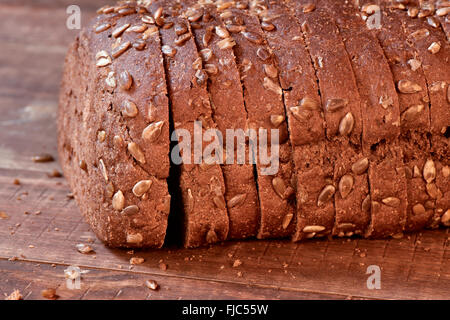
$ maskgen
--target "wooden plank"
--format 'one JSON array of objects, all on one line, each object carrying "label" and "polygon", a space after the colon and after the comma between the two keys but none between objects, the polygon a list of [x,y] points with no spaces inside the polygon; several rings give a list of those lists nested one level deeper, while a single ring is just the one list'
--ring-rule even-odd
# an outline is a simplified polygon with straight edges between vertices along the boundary
[{"label": "wooden plank", "polygon": [[[300,299],[315,298],[340,299],[348,297],[386,299],[449,299],[450,277],[449,230],[426,231],[397,240],[320,240],[294,244],[287,241],[257,241],[229,242],[211,247],[187,250],[176,247],[133,252],[147,261],[129,270],[130,255],[124,250],[114,250],[103,246],[83,221],[75,202],[66,197],[70,191],[64,178],[48,178],[48,172],[60,169],[57,162],[40,164],[31,162],[31,156],[44,152],[50,153],[56,157],[55,118],[61,69],[66,47],[78,32],[65,29],[66,8],[72,1],[30,0],[3,0],[0,6],[0,103],[0,210],[8,213],[9,219],[0,219],[0,294],[12,292],[15,288],[20,289],[27,299],[41,299],[40,290],[55,286],[63,299],[185,299],[189,298],[204,299],[267,299]],[[87,286],[77,291],[64,289],[64,269],[69,265],[78,265],[90,271],[82,282]],[[381,290],[368,290],[366,283],[368,276],[365,271],[369,265],[381,266]],[[97,4],[87,0],[78,0],[84,21],[93,16]],[[84,255],[76,252],[75,244],[91,241],[96,253],[92,255]],[[161,283],[161,291],[151,292],[142,285],[149,277]],[[162,260],[169,267],[164,272],[159,266]],[[12,184],[17,177],[21,185]],[[6,261],[15,256],[18,261]]]},{"label": "wooden plank", "polygon": [[[81,269],[89,272],[82,275],[80,282],[80,289],[67,288],[64,270],[68,267],[60,265],[51,266],[51,265],[26,262],[10,262],[0,259],[0,295],[8,295],[16,289],[20,291],[25,300],[36,299],[44,299],[40,291],[50,288],[56,289],[57,294],[61,300],[70,299],[116,299],[120,300],[131,299],[169,300],[184,299],[202,299],[206,300],[215,299],[307,299],[345,299],[345,296],[296,291],[280,290],[269,288],[262,288],[246,285],[223,282],[158,276],[120,271],[101,270],[95,269]],[[155,291],[151,290],[144,285],[147,280],[153,280],[158,283],[159,289]],[[196,288],[195,292],[191,288]]]}]

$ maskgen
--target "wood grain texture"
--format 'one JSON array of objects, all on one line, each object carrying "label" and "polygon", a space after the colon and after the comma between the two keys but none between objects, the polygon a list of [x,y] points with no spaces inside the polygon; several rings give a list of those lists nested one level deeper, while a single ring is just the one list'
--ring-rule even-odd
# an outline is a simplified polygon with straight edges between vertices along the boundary
[{"label": "wood grain texture", "polygon": [[[211,247],[188,250],[171,247],[160,250],[138,251],[130,254],[123,250],[113,250],[103,246],[84,223],[74,201],[66,196],[70,192],[64,178],[51,178],[47,175],[54,169],[61,170],[56,162],[38,164],[31,161],[31,156],[45,152],[56,156],[56,134],[55,117],[62,64],[67,46],[78,32],[65,29],[66,8],[72,1],[19,1],[5,0],[0,5],[0,110],[0,209],[10,217],[0,221],[0,294],[8,294],[18,288],[26,299],[41,299],[41,289],[56,288],[61,299],[274,299],[343,299],[347,298],[390,299],[450,299],[450,239],[449,230],[426,231],[397,240],[321,240],[294,244],[288,241],[256,241],[228,242]],[[64,269],[72,264],[91,271],[83,277],[81,290],[70,290],[65,287]],[[381,290],[369,290],[366,285],[367,277],[366,270],[369,265],[378,265],[381,269]],[[78,1],[84,22],[94,15],[94,9],[108,1]],[[85,255],[78,253],[75,247],[76,243],[90,243],[96,254]],[[154,293],[142,284],[149,279],[156,280],[162,288]],[[145,262],[130,269],[128,260],[133,256],[145,257]],[[167,270],[160,270],[160,262],[167,264]],[[20,179],[20,185],[13,184],[14,179]],[[237,259],[242,265],[233,267]],[[7,261],[14,256],[17,261]]]}]

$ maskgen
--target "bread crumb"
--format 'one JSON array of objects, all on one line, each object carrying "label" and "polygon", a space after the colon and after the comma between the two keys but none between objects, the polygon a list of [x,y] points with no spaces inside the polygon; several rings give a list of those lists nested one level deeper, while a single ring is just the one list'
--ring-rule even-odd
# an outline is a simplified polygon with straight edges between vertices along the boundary
[{"label": "bread crumb", "polygon": [[19,290],[14,290],[10,295],[5,298],[5,300],[23,300],[23,297]]},{"label": "bread crumb", "polygon": [[238,259],[236,259],[233,264],[233,267],[240,267],[238,266],[242,265],[242,261]]},{"label": "bread crumb", "polygon": [[168,267],[165,263],[160,263],[159,265],[159,269],[163,271],[166,271]]},{"label": "bread crumb", "polygon": [[41,291],[42,296],[47,299],[51,300],[55,300],[59,297],[56,293],[56,289],[50,288],[49,289],[45,289]]},{"label": "bread crumb", "polygon": [[145,259],[141,257],[132,257],[130,260],[130,264],[133,265],[138,265],[144,263]]}]

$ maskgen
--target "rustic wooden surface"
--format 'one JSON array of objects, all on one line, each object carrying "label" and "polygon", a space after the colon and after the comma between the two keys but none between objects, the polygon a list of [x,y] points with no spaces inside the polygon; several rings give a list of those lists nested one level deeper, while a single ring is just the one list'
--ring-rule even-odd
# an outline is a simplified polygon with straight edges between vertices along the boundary
[{"label": "rustic wooden surface", "polygon": [[[67,5],[77,3],[81,8],[84,22],[94,15],[95,9],[108,1],[70,0],[2,0],[0,7],[0,210],[6,213],[9,218],[0,220],[0,294],[9,294],[18,288],[25,299],[41,299],[41,289],[56,288],[60,299],[256,299],[450,299],[450,239],[448,230],[427,231],[395,240],[378,241],[337,239],[332,241],[318,241],[295,244],[285,241],[257,241],[231,242],[209,248],[190,250],[175,248],[132,252],[108,249],[98,242],[83,221],[75,204],[67,195],[70,191],[64,178],[49,178],[48,173],[59,167],[57,162],[38,164],[31,161],[31,156],[44,152],[56,155],[55,119],[58,90],[62,64],[67,46],[78,32],[65,27]],[[77,266],[90,272],[83,275],[81,289],[72,291],[65,287],[64,269],[69,266]],[[381,290],[368,290],[366,283],[368,277],[366,270],[369,265],[378,265],[381,269]],[[96,254],[84,255],[77,252],[74,245],[91,241]],[[143,285],[149,279],[156,280],[160,286],[160,291],[151,291]],[[145,258],[145,263],[130,268],[129,260],[133,255]],[[161,263],[167,264],[167,271],[159,267]],[[14,179],[20,179],[20,185],[13,184]],[[232,267],[237,259],[242,265]]]}]

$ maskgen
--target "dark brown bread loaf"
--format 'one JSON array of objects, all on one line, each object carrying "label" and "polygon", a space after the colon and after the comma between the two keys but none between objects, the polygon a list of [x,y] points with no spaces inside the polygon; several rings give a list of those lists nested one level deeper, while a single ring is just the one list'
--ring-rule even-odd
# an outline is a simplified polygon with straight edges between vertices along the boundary
[{"label": "dark brown bread loaf", "polygon": [[[248,2],[190,0],[186,2],[141,0],[120,2],[100,9],[98,17],[80,33],[67,54],[61,90],[58,120],[58,146],[62,167],[84,216],[100,239],[108,245],[118,247],[161,247],[165,240],[169,214],[171,226],[179,225],[184,232],[184,246],[195,247],[228,239],[290,237],[294,240],[332,235],[341,236],[389,237],[427,227],[450,226],[449,112],[450,46],[446,35],[447,3],[437,0],[433,9],[424,1],[380,1],[382,28],[370,29],[372,3],[366,0],[342,2],[327,0],[255,0]],[[176,142],[186,142],[187,137],[175,129],[186,129],[192,146],[195,121],[201,122],[201,132],[216,128],[223,134],[228,129],[280,129],[279,171],[265,176],[262,163],[241,165],[170,163],[170,156],[178,151],[169,145],[171,134]],[[183,156],[195,156],[193,149]]]}]

